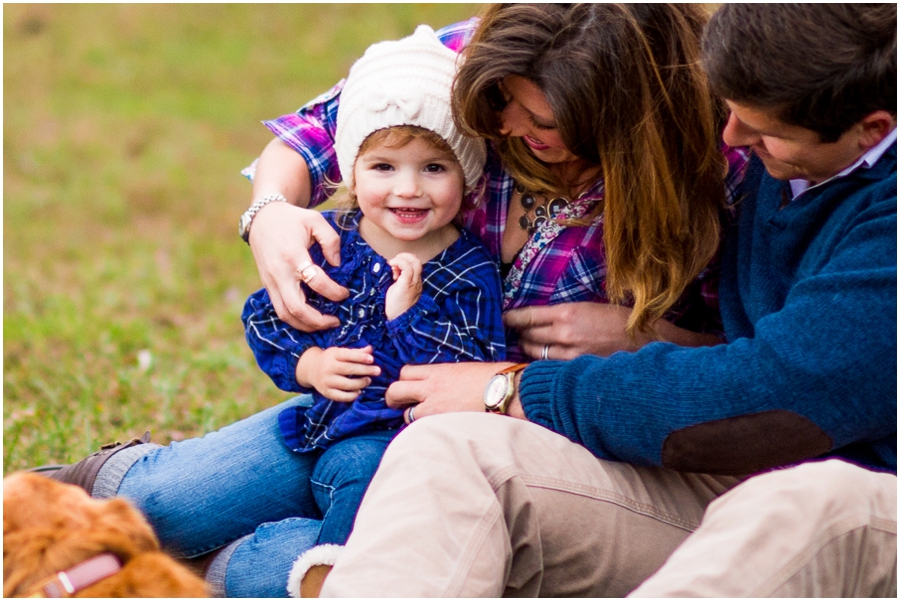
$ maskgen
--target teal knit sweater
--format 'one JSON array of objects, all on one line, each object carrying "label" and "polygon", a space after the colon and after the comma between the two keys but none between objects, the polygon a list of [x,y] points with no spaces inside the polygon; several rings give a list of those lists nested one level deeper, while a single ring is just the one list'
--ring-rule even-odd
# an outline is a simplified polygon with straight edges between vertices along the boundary
[{"label": "teal knit sweater", "polygon": [[598,457],[701,473],[745,474],[819,457],[838,456],[869,468],[896,472],[897,404],[897,200],[896,143],[873,166],[810,189],[781,209],[782,196],[789,184],[772,179],[755,156],[749,168],[736,222],[727,234],[720,299],[728,343],[713,347],[684,348],[668,343],[653,343],[634,353],[619,352],[607,358],[585,356],[569,362],[539,361],[526,368],[522,376],[521,399],[528,419],[545,426],[588,448]]}]

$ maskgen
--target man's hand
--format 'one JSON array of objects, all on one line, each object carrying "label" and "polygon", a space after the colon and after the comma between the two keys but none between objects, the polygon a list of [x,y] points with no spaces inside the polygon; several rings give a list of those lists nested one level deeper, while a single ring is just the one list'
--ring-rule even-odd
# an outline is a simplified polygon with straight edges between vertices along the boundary
[{"label": "man's hand", "polygon": [[400,380],[390,385],[386,393],[386,401],[389,406],[401,408],[415,404],[415,419],[439,413],[462,411],[485,411],[483,399],[485,387],[490,378],[503,369],[514,364],[508,362],[492,363],[469,362],[410,366],[405,366],[401,371]]},{"label": "man's hand", "polygon": [[[254,217],[250,230],[250,242],[261,280],[267,291],[277,314],[284,321],[299,330],[307,332],[332,328],[339,325],[338,317],[322,314],[307,304],[305,296],[299,284],[300,275],[295,268],[310,259],[308,249],[314,243],[319,243],[329,264],[340,265],[340,237],[318,211],[298,207],[282,202],[266,204]],[[331,280],[321,269],[315,267],[316,274],[306,285],[331,300],[338,301],[346,299],[350,291]]]}]

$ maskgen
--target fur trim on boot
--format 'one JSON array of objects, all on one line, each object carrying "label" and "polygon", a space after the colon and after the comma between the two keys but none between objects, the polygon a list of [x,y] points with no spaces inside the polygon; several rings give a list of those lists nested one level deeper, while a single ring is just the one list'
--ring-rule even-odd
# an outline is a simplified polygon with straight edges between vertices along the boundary
[{"label": "fur trim on boot", "polygon": [[291,597],[300,598],[300,586],[303,579],[309,569],[314,566],[321,565],[333,566],[343,550],[344,545],[326,544],[318,545],[304,552],[296,559],[290,572],[287,587],[287,591]]}]

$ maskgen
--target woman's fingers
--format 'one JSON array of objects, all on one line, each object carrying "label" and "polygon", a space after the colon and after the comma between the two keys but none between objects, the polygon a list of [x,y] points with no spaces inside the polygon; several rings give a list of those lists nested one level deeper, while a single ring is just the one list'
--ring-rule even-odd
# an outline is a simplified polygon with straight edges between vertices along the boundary
[{"label": "woman's fingers", "polygon": [[[326,259],[332,266],[340,266],[340,250],[341,246],[340,237],[321,215],[320,213],[316,212],[321,218],[310,224],[310,235],[319,245]],[[333,300],[341,300],[340,298],[336,298],[326,295]]]},{"label": "woman's fingers", "polygon": [[307,332],[320,330],[338,326],[340,322],[336,317],[322,314],[307,304],[305,296],[296,280],[296,276],[291,269],[283,269],[284,273],[279,273],[275,270],[263,274],[261,266],[260,275],[264,286],[267,290],[277,315],[284,321],[296,329]]},{"label": "woman's fingers", "polygon": [[549,344],[548,358],[559,359],[569,359],[585,354],[607,356],[619,350],[635,350],[641,346],[626,330],[627,321],[631,311],[629,307],[593,302],[577,302],[538,307],[532,307],[508,311],[504,316],[504,324],[520,332],[519,346],[528,356],[535,359],[542,358],[544,346]]},{"label": "woman's fingers", "polygon": [[[308,252],[305,248],[296,252],[295,279],[299,278],[310,288],[330,300],[339,301],[346,299],[349,295],[349,290],[335,282],[319,267],[311,264]],[[309,246],[318,243],[329,262],[334,265],[339,265],[340,259],[340,237],[318,212],[307,210],[301,218],[308,234]]]},{"label": "woman's fingers", "polygon": [[579,350],[573,347],[561,344],[528,342],[520,339],[519,344],[520,348],[526,356],[533,360],[570,360],[580,356]]},{"label": "woman's fingers", "polygon": [[[301,331],[309,332],[333,328],[339,326],[340,322],[337,317],[323,314],[311,306],[306,301],[306,297],[296,279],[296,275],[291,274],[277,280],[271,285],[266,286],[275,311],[282,320]],[[292,282],[285,287],[284,282]]]},{"label": "woman's fingers", "polygon": [[[299,283],[301,276],[296,267],[310,264],[308,245],[317,242],[328,248],[333,260],[335,239],[339,242],[338,236],[320,213],[280,202],[267,205],[254,218],[251,228],[251,247],[262,282],[268,292],[278,316],[293,327],[306,332],[336,327],[340,323],[336,317],[324,315],[308,305]],[[334,282],[317,266],[314,271],[315,275],[309,282],[311,288],[333,300],[343,300],[350,292]]]},{"label": "woman's fingers", "polygon": [[534,307],[526,307],[508,310],[503,315],[503,322],[507,327],[518,330],[528,330],[532,328],[543,326],[552,326],[556,311],[553,306],[536,306]]}]

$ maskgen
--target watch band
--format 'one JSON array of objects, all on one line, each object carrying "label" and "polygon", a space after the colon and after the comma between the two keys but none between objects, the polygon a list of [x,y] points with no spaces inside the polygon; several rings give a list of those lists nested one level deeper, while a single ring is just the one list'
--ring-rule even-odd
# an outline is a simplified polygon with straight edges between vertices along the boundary
[{"label": "watch band", "polygon": [[530,363],[520,363],[508,367],[502,370],[494,375],[504,375],[512,373],[516,373],[525,369]]},{"label": "watch band", "polygon": [[263,207],[272,202],[287,202],[287,199],[281,194],[269,194],[255,201],[242,215],[239,224],[239,234],[244,241],[249,244],[249,234],[252,221],[255,216]]}]

